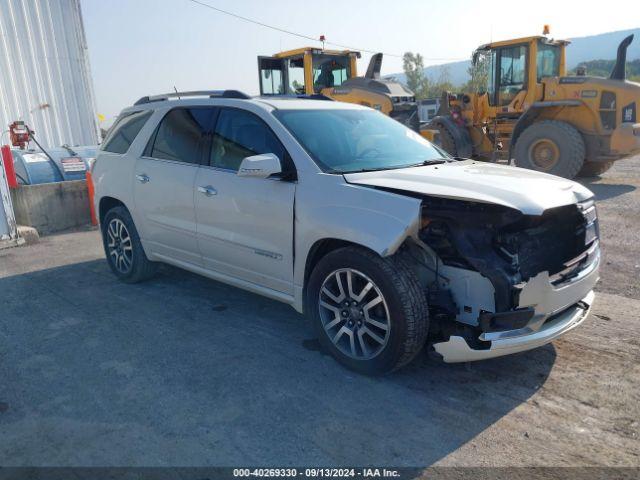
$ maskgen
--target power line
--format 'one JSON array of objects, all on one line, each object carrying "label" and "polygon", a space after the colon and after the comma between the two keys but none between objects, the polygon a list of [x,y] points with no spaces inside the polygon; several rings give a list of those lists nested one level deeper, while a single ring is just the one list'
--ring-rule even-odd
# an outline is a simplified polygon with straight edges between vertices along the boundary
[{"label": "power line", "polygon": [[[199,0],[187,0],[193,3],[227,15],[244,21],[290,35],[295,36],[316,42],[320,39],[311,36],[288,30],[253,19],[221,9]],[[328,41],[325,41],[326,44],[345,49],[375,54],[381,52],[377,51],[349,46]],[[433,61],[462,60],[458,58],[424,58],[425,60]],[[386,56],[401,58],[404,55],[382,52],[382,53]]]}]

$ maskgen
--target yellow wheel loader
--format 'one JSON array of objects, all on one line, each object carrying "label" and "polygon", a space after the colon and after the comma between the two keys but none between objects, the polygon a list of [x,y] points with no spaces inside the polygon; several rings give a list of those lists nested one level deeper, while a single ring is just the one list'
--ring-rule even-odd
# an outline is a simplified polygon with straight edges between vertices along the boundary
[{"label": "yellow wheel loader", "polygon": [[367,71],[364,77],[357,77],[357,59],[361,56],[359,52],[346,50],[338,51],[306,47],[275,54],[270,57],[258,56],[260,91],[261,96],[277,95],[282,96],[307,96],[313,98],[324,98],[363,105],[376,109],[419,132],[419,119],[414,93],[400,83],[380,78],[380,70],[383,56],[380,52],[372,57]]},{"label": "yellow wheel loader", "polygon": [[478,48],[473,55],[474,68],[484,61],[488,69],[488,91],[479,93],[444,94],[437,116],[430,123],[429,130],[439,132],[439,141],[443,148],[455,156],[492,161],[513,159],[516,166],[537,170],[568,178],[598,175],[609,169],[614,161],[640,152],[640,125],[637,112],[640,107],[640,84],[625,80],[626,50],[633,39],[633,34],[623,40],[618,48],[616,63],[609,78],[590,77],[585,75],[566,76],[565,49],[569,42],[538,36],[491,43]]}]

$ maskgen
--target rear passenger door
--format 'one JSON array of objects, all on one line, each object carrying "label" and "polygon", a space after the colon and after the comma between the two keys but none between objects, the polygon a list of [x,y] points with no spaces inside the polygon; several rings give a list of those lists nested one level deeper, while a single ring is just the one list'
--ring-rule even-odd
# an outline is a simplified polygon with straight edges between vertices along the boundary
[{"label": "rear passenger door", "polygon": [[142,222],[143,241],[153,254],[166,258],[198,265],[202,264],[196,238],[196,226],[194,206],[194,188],[197,171],[204,159],[213,124],[214,109],[197,107],[191,108],[178,107],[171,110],[164,116],[150,140],[142,156],[136,160],[134,187],[135,207]]},{"label": "rear passenger door", "polygon": [[198,242],[206,268],[289,295],[293,293],[293,208],[296,183],[291,179],[238,177],[236,173],[243,158],[261,153],[272,153],[279,157],[284,169],[291,171],[293,167],[283,146],[268,125],[256,115],[246,110],[235,108],[221,108],[217,118],[208,164],[201,167],[197,173],[195,206],[198,225]]}]

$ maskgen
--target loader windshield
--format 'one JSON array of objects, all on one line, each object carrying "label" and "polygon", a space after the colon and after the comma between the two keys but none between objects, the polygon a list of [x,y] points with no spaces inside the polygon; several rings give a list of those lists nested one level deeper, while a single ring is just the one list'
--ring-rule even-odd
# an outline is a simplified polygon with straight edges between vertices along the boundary
[{"label": "loader windshield", "polygon": [[323,171],[330,173],[347,173],[365,171],[393,169],[422,165],[434,161],[440,161],[447,156],[417,133],[385,115],[373,110],[329,109],[312,109],[308,110],[280,110],[275,112],[276,116],[301,144]]}]

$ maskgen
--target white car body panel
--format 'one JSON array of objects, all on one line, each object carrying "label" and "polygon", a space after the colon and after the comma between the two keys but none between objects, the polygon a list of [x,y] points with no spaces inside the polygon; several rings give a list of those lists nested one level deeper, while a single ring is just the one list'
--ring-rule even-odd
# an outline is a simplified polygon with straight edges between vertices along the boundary
[{"label": "white car body panel", "polygon": [[439,197],[496,204],[515,209],[529,215],[539,215],[550,208],[571,204],[589,199],[593,196],[592,192],[576,182],[555,176],[520,168],[467,160],[445,164],[371,172],[345,174],[345,178],[351,183],[424,194]]},{"label": "white car body panel", "polygon": [[243,178],[232,171],[199,166],[195,187],[211,187],[217,192],[211,196],[197,191],[195,198],[195,213],[198,220],[197,230],[198,246],[203,258],[203,267],[291,295],[293,291],[293,213],[296,184],[291,182],[283,182],[275,179]]},{"label": "white car body panel", "polygon": [[306,259],[316,242],[327,239],[336,239],[354,243],[368,248],[382,256],[393,255],[406,238],[417,233],[420,217],[420,200],[404,196],[348,184],[340,175],[319,174],[301,176],[296,194],[295,248],[297,255],[294,273],[295,293],[295,301],[294,306],[299,312],[303,311],[303,291],[305,276]]},{"label": "white car body panel", "polygon": [[[366,109],[353,104],[309,100],[203,98],[155,102],[129,108],[125,112],[152,109],[154,113],[142,129],[125,155],[100,151],[93,172],[96,193],[94,199],[97,213],[104,197],[120,201],[129,209],[149,259],[169,263],[205,276],[291,304],[299,312],[303,312],[305,280],[308,275],[307,260],[321,240],[337,240],[363,246],[382,256],[394,255],[406,241],[419,243],[418,233],[421,227],[422,195],[500,205],[517,210],[526,215],[541,215],[545,210],[591,199],[594,194],[575,182],[519,168],[465,161],[428,166],[341,175],[324,173],[300,144],[272,113],[276,109]],[[238,176],[231,171],[142,157],[148,140],[165,114],[173,107],[207,106],[240,108],[256,114],[272,129],[295,163],[297,180],[287,181]],[[536,318],[528,330],[487,334],[483,340],[491,343],[490,349],[472,349],[462,337],[453,336],[434,346],[447,362],[476,360],[524,350],[547,343],[583,321],[593,300],[593,289],[598,277],[598,266],[596,261],[590,271],[570,284],[554,288],[547,272],[541,272],[524,285],[520,298],[520,307],[534,306]],[[493,285],[478,272],[440,264],[442,275],[452,277],[448,286],[457,303],[463,306],[470,304],[471,310],[458,312],[457,321],[467,325],[477,325],[478,310],[494,312]],[[135,176],[145,174],[150,182],[140,184]],[[212,187],[217,193],[205,196],[201,188]],[[559,311],[559,316],[546,323],[547,318]]]},{"label": "white car body panel", "polygon": [[198,265],[202,263],[196,239],[196,220],[194,208],[194,188],[198,165],[141,157],[135,160],[135,176],[133,184],[135,210],[138,214],[137,226],[148,248],[155,254],[160,254]]}]

